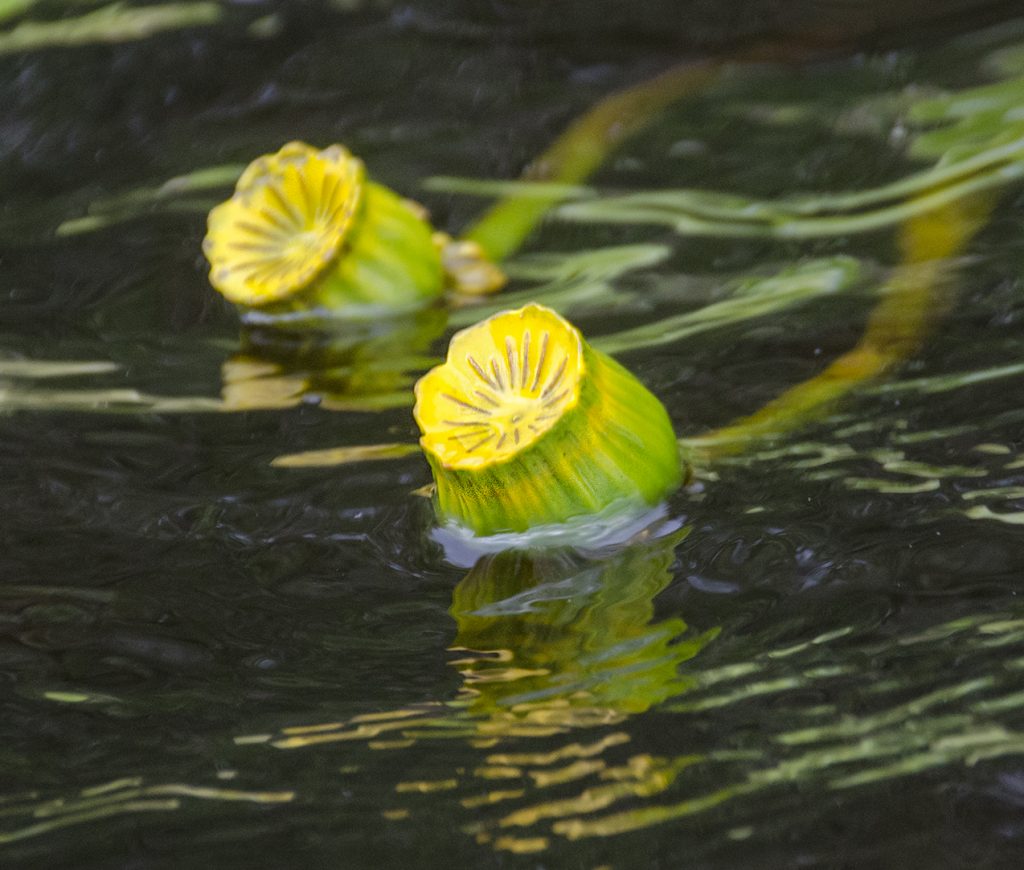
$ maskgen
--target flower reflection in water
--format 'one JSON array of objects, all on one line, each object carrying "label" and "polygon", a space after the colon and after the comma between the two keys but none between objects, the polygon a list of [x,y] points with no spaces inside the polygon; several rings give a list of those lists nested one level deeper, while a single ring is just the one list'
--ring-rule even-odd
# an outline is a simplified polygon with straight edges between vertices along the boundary
[{"label": "flower reflection in water", "polygon": [[378,410],[411,405],[414,374],[436,361],[427,355],[433,341],[443,333],[447,319],[446,310],[433,306],[410,314],[360,319],[304,321],[291,328],[287,322],[245,326],[240,349],[222,365],[222,399],[229,410],[291,407],[302,402],[316,402],[329,410]]},{"label": "flower reflection in water", "polygon": [[[417,796],[451,791],[467,816],[462,831],[499,850],[525,853],[545,850],[551,841],[535,827],[538,822],[580,817],[669,790],[680,772],[703,760],[697,753],[664,758],[629,748],[633,739],[621,723],[697,685],[685,666],[717,635],[717,629],[695,632],[678,616],[656,619],[655,598],[672,582],[676,548],[691,530],[662,517],[626,544],[604,554],[586,553],[567,547],[534,551],[510,550],[483,555],[454,590],[451,611],[458,629],[450,649],[463,682],[455,698],[333,722],[285,728],[280,734],[239,737],[238,743],[267,743],[278,749],[305,749],[335,742],[364,741],[371,749],[401,751],[422,742],[444,740],[448,750],[433,752],[430,777],[397,782],[390,788],[403,804]],[[413,810],[404,805],[383,811],[386,818],[403,819]]]},{"label": "flower reflection in water", "polygon": [[451,611],[459,627],[453,649],[466,654],[455,663],[464,678],[463,697],[473,714],[486,714],[488,731],[500,735],[503,725],[516,729],[523,725],[561,728],[613,723],[685,691],[693,683],[679,667],[702,649],[715,632],[692,635],[679,616],[654,622],[654,597],[671,582],[675,547],[690,530],[682,528],[661,538],[642,540],[604,560],[583,557],[569,549],[534,554],[512,551],[482,557],[455,589]]}]

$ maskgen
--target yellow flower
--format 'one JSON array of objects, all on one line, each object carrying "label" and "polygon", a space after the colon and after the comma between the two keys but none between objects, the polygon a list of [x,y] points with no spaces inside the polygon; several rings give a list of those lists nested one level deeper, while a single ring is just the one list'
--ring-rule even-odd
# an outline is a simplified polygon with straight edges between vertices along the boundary
[{"label": "yellow flower", "polygon": [[438,297],[445,287],[440,252],[432,239],[433,231],[420,210],[380,185],[367,180],[363,163],[338,144],[321,151],[303,143],[292,141],[275,154],[256,159],[240,177],[233,197],[210,211],[204,251],[210,263],[210,281],[231,302],[273,314],[375,306],[398,310],[419,307]]},{"label": "yellow flower", "polygon": [[530,304],[516,311],[500,313],[453,336],[445,364],[434,368],[417,383],[414,414],[422,432],[421,443],[435,476],[439,513],[483,535],[566,521],[575,517],[598,513],[619,502],[653,504],[681,482],[682,470],[678,447],[669,417],[660,402],[617,362],[588,346],[574,326],[546,307]]},{"label": "yellow flower", "polygon": [[275,154],[262,157],[250,164],[238,181],[233,197],[210,212],[204,250],[210,263],[210,281],[227,299],[238,304],[256,306],[285,299],[309,285],[334,260],[351,228],[364,193],[365,170],[362,163],[338,145],[319,152],[301,143],[291,142]]}]

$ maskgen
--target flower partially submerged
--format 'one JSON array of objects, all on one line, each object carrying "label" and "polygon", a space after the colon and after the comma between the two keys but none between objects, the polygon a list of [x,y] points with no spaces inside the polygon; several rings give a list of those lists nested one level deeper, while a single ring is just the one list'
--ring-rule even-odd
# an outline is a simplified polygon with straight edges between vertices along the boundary
[{"label": "flower partially submerged", "polygon": [[532,304],[516,311],[500,313],[453,336],[445,364],[434,368],[417,383],[414,413],[422,433],[421,443],[435,476],[439,512],[482,535],[528,529],[601,512],[617,503],[653,504],[681,482],[682,468],[676,439],[666,409],[634,376],[610,358],[588,346],[576,328],[549,308]]},{"label": "flower partially submerged", "polygon": [[[210,280],[214,287],[235,304],[272,314],[374,307],[396,310],[420,307],[437,298],[445,288],[444,246],[438,243],[422,209],[367,179],[363,163],[338,144],[321,151],[303,143],[293,142],[251,164],[240,177],[233,197],[211,210],[203,249],[210,263]],[[452,270],[451,279],[458,289],[460,273]]]}]

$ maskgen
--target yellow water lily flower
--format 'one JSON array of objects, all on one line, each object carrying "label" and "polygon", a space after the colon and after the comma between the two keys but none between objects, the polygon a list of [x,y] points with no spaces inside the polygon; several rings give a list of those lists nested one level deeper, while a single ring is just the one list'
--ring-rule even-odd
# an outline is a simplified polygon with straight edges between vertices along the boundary
[{"label": "yellow water lily flower", "polygon": [[457,244],[433,231],[422,208],[368,179],[362,162],[338,144],[320,151],[302,142],[290,142],[274,154],[256,159],[239,178],[233,197],[211,210],[203,247],[210,264],[210,282],[232,303],[269,314],[320,311],[413,310],[438,298],[448,284],[463,292],[490,292],[504,284],[504,276],[479,253],[453,256]]},{"label": "yellow water lily flower", "polygon": [[416,385],[415,417],[422,433],[421,444],[434,473],[438,512],[482,535],[527,529],[600,512],[619,502],[654,504],[681,482],[683,471],[675,434],[663,405],[630,373],[611,358],[591,348],[572,324],[550,309],[532,303],[518,310],[500,313],[453,336],[445,363],[429,371]]},{"label": "yellow water lily flower", "polygon": [[351,229],[364,196],[365,171],[361,162],[338,145],[319,152],[301,143],[291,142],[275,154],[262,157],[250,164],[237,183],[234,196],[210,212],[204,250],[210,262],[210,281],[229,301],[254,307],[281,301],[307,287],[337,256]]}]

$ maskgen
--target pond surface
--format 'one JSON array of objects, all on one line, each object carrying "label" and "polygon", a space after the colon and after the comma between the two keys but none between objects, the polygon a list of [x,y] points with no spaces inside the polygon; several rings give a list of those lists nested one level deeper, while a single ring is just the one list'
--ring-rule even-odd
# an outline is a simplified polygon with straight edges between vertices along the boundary
[{"label": "pond surface", "polygon": [[[942,264],[929,311],[940,316],[904,364],[821,409],[798,429],[700,466],[645,533],[598,552],[496,552],[468,562],[439,545],[428,498],[429,468],[416,451],[386,461],[308,464],[297,454],[381,443],[416,443],[409,386],[444,350],[448,336],[492,307],[435,313],[354,340],[342,330],[285,341],[241,330],[237,313],[210,288],[200,247],[208,207],[228,194],[238,167],[292,139],[346,143],[381,181],[427,204],[437,225],[455,233],[490,203],[450,179],[510,179],[588,107],[681,61],[736,54],[719,75],[619,147],[594,177],[599,211],[620,193],[699,189],[763,199],[876,189],[988,144],[1012,146],[1024,136],[1024,21],[991,11],[819,50],[779,41],[770,61],[743,60],[729,21],[708,23],[699,48],[652,26],[655,3],[635,28],[528,19],[526,4],[458,5],[333,4],[204,4],[199,16],[143,39],[51,47],[0,42],[0,704],[0,866],[57,868],[272,867],[1017,867],[1024,852],[1024,435],[1024,190],[1011,171],[990,187],[987,219]],[[730,215],[698,233],[651,221],[599,219],[568,207],[539,228],[509,263],[512,299],[543,297],[616,355],[665,402],[680,437],[692,439],[753,411],[855,347],[901,261],[899,220],[882,217],[873,228],[737,233]],[[0,4],[3,29],[89,13],[90,3]],[[928,108],[959,92],[960,139],[928,138]],[[208,166],[221,170],[160,189],[164,181]]]}]

